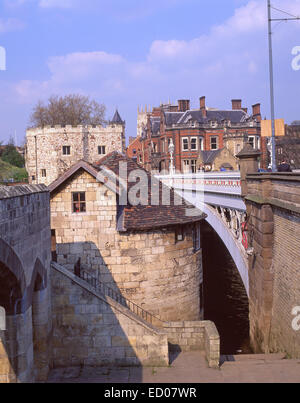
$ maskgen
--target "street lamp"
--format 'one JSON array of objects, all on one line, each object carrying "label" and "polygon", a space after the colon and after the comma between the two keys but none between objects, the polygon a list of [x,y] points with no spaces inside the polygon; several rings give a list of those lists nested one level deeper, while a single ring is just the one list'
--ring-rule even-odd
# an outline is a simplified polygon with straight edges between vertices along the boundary
[{"label": "street lamp", "polygon": [[175,174],[174,159],[173,157],[175,149],[175,146],[174,146],[172,138],[170,140],[169,146],[168,150],[169,148],[170,158],[170,167],[169,171],[170,175],[174,175]]},{"label": "street lamp", "polygon": [[[271,111],[271,120],[272,130],[271,145],[270,149],[271,153],[271,161],[272,171],[275,172],[277,171],[276,158],[276,152],[275,129],[275,116],[274,95],[274,84],[273,65],[273,61],[272,38],[272,21],[278,21],[282,22],[283,21],[300,20],[300,17],[293,16],[293,15],[282,10],[277,9],[271,5],[271,0],[268,0],[268,23],[269,45],[269,63],[270,85],[270,89]],[[288,15],[293,18],[282,18],[272,19],[271,11],[272,7],[275,10]]]}]

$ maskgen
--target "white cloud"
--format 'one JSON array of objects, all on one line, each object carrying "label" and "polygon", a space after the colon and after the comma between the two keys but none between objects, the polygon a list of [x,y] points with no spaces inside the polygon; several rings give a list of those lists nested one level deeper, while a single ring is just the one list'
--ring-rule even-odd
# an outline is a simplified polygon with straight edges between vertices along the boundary
[{"label": "white cloud", "polygon": [[[248,104],[262,102],[266,115],[268,110],[268,76],[267,23],[266,6],[265,1],[259,0],[255,1],[251,0],[246,5],[236,9],[232,17],[217,26],[212,27],[208,33],[189,41],[172,39],[168,41],[157,40],[153,42],[143,60],[134,62],[119,55],[101,51],[72,53],[57,57],[50,58],[48,62],[49,76],[45,81],[22,81],[14,86],[14,93],[19,102],[31,104],[40,98],[47,98],[50,94],[77,92],[87,94],[100,100],[108,105],[117,105],[127,110],[132,109],[131,113],[135,113],[135,106],[139,103],[151,102],[156,104],[169,98],[187,97],[198,104],[198,96],[207,95],[209,106],[229,107],[230,99],[236,97],[245,99]],[[277,90],[290,86],[290,98],[293,91],[299,90],[300,75],[291,79],[290,74],[296,74],[290,67],[291,61],[278,58],[275,51],[275,67],[285,64],[287,73],[279,77],[275,75],[277,80],[276,85]],[[283,53],[287,48],[288,58],[291,54],[288,39],[292,39],[293,46],[300,44],[293,42],[293,38],[297,38],[298,26],[292,24],[284,26],[282,30],[276,30],[274,49]],[[278,1],[280,7],[300,14],[300,0]],[[291,80],[299,79],[291,85]],[[283,102],[281,109],[287,108]]]},{"label": "white cloud", "polygon": [[7,19],[0,19],[0,33],[12,32],[13,31],[20,30],[24,28],[24,23],[21,21],[17,19],[13,18],[9,18]]}]

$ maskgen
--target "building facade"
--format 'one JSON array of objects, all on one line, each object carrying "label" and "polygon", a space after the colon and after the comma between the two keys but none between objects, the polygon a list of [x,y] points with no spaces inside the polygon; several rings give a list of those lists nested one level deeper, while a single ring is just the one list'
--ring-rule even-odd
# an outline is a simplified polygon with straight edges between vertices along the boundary
[{"label": "building facade", "polygon": [[[131,160],[116,152],[102,160],[97,167],[81,161],[51,185],[51,223],[52,233],[56,238],[57,262],[71,271],[80,257],[82,267],[105,284],[162,320],[199,320],[203,313],[200,302],[203,285],[202,262],[202,253],[200,241],[200,222],[206,216],[198,210],[198,214],[191,216],[186,215],[187,204],[175,205],[173,190],[170,196],[170,205],[152,204],[150,198],[147,204],[135,206],[129,203],[125,206],[120,204],[120,194],[99,181],[99,169],[104,166],[118,176],[119,162],[128,164],[128,174],[139,167]],[[163,186],[159,181],[154,182],[149,173],[142,171],[155,186]],[[128,196],[134,190],[129,185]],[[149,198],[151,193],[149,188]]]},{"label": "building facade", "polygon": [[29,177],[29,183],[33,184],[42,183],[48,185],[55,180],[74,164],[80,160],[84,160],[90,163],[95,163],[104,156],[113,151],[125,152],[125,123],[121,118],[117,110],[112,120],[106,127],[98,126],[60,126],[28,129],[26,135],[26,167]]},{"label": "building facade", "polygon": [[[247,108],[242,108],[242,100],[232,100],[232,110],[223,110],[206,107],[206,97],[201,97],[199,108],[191,109],[189,100],[179,100],[177,105],[162,105],[157,108],[153,108],[152,112],[147,114],[148,118],[140,137],[141,146],[138,151],[135,144],[130,145],[126,154],[132,158],[132,149],[136,147],[136,159],[148,170],[170,171],[170,159],[169,146],[172,141],[175,146],[174,157],[174,164],[177,171],[184,172],[195,172],[200,169],[203,164],[203,157],[202,152],[221,150],[225,147],[230,153],[231,157],[235,157],[249,140],[255,149],[260,148],[260,140],[261,130],[260,125],[261,117],[260,104],[253,105],[252,115],[248,114]],[[237,161],[233,169],[238,169]],[[223,163],[228,162],[224,159]]]}]

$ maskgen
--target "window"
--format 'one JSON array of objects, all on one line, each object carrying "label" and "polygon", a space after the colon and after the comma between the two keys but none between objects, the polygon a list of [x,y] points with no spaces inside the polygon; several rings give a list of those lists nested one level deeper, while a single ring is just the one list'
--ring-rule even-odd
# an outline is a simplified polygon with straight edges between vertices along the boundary
[{"label": "window", "polygon": [[74,192],[76,193],[72,193],[72,197],[73,213],[81,213],[86,212],[86,205],[85,192]]},{"label": "window", "polygon": [[193,138],[195,137],[191,138],[191,150],[197,150],[197,138]]},{"label": "window", "polygon": [[136,149],[133,149],[133,153],[135,156],[136,152]]},{"label": "window", "polygon": [[183,138],[182,141],[182,150],[185,151],[189,150],[189,145],[188,138]]},{"label": "window", "polygon": [[191,165],[190,163],[191,168],[191,172],[194,173],[198,172],[197,171],[197,160],[191,160]]},{"label": "window", "polygon": [[241,150],[241,145],[240,144],[236,144],[236,154],[238,154]]},{"label": "window", "polygon": [[183,160],[183,173],[189,173],[190,171],[190,160]]},{"label": "window", "polygon": [[70,155],[71,153],[71,147],[69,146],[63,146],[63,155]]},{"label": "window", "polygon": [[176,228],[175,235],[175,243],[180,242],[184,240],[184,227],[182,225],[178,225]]},{"label": "window", "polygon": [[41,171],[41,175],[42,177],[46,177],[47,176],[46,173],[46,169],[42,169]]},{"label": "window", "polygon": [[218,137],[211,137],[210,140],[211,150],[217,150],[218,148]]},{"label": "window", "polygon": [[106,147],[104,146],[98,146],[98,153],[99,155],[103,155],[106,154]]},{"label": "window", "polygon": [[251,145],[253,148],[254,150],[255,148],[255,137],[253,136],[249,137],[248,136],[248,141]]},{"label": "window", "polygon": [[200,250],[201,248],[201,236],[200,227],[200,223],[196,223],[194,226],[193,236],[194,246],[194,251],[196,252]]},{"label": "window", "polygon": [[35,181],[35,175],[32,176],[32,181]]}]

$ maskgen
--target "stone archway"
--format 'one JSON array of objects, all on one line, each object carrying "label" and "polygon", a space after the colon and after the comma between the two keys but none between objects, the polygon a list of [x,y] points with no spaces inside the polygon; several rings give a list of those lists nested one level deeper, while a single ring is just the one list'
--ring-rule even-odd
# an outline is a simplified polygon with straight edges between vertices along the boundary
[{"label": "stone archway", "polygon": [[[19,378],[19,374],[24,368],[25,358],[21,351],[27,351],[24,348],[23,338],[18,333],[18,327],[24,318],[23,314],[26,309],[26,301],[25,278],[21,263],[8,245],[2,240],[0,240],[0,255],[2,260],[0,260],[0,303],[2,315],[1,316],[3,326],[0,327],[0,383],[5,383],[16,382]],[[10,268],[6,262],[15,263]]]},{"label": "stone archway", "polygon": [[49,370],[49,348],[48,335],[51,330],[51,326],[49,322],[48,310],[49,306],[49,300],[47,294],[47,282],[48,284],[47,272],[39,258],[37,258],[35,264],[29,289],[29,295],[32,305],[32,325],[33,347],[33,351],[34,377],[36,381],[45,381],[47,378]]}]

